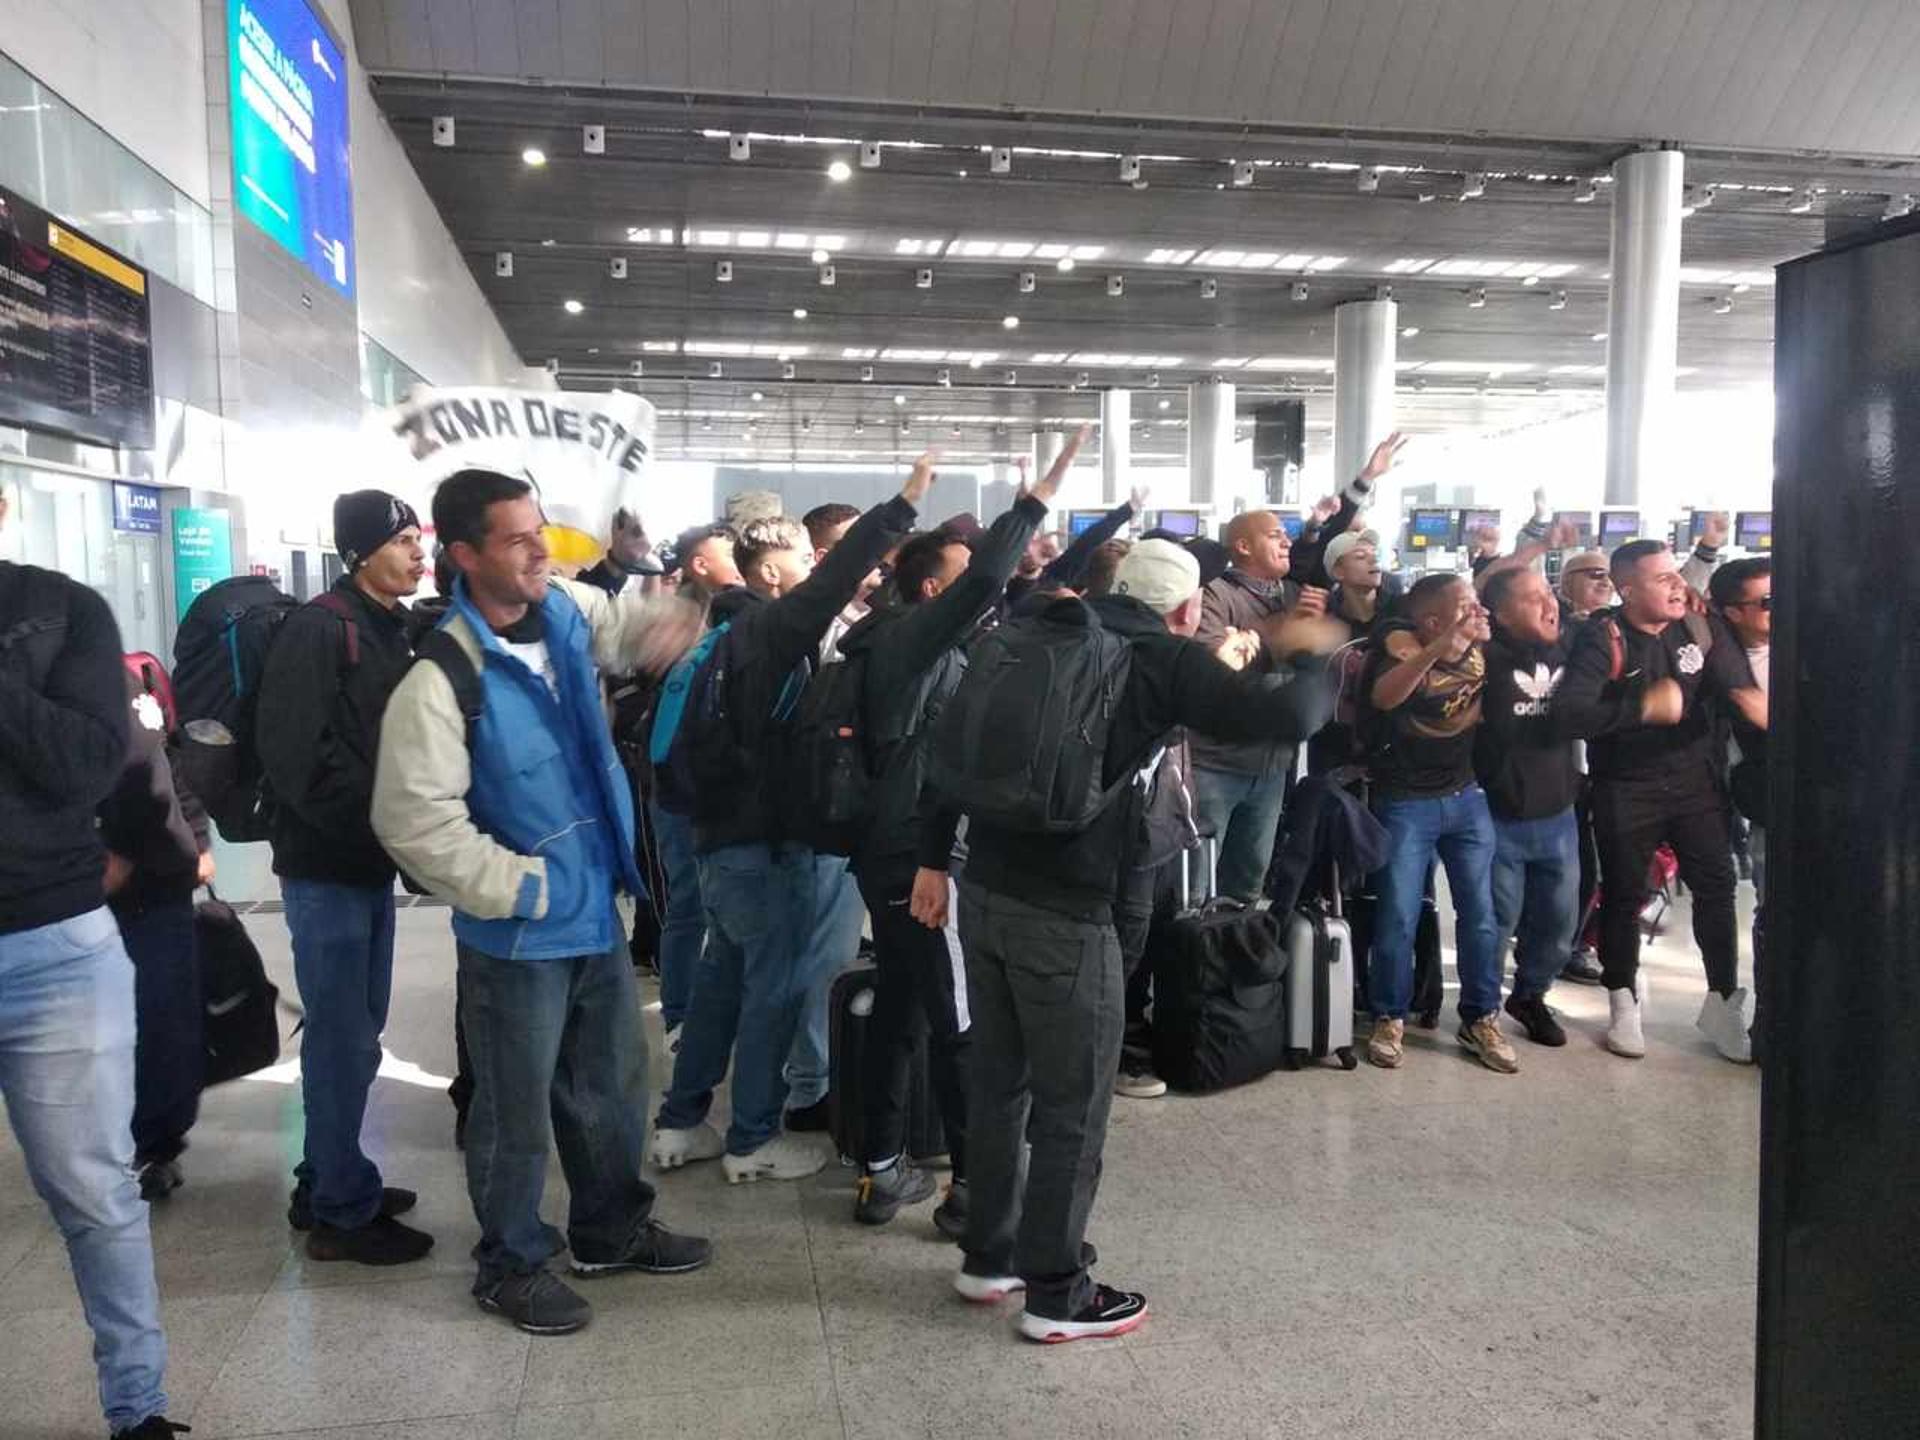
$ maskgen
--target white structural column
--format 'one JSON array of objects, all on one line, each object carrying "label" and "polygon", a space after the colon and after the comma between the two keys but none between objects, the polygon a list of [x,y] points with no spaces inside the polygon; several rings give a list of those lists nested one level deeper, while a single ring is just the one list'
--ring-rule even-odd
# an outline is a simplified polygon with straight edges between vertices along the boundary
[{"label": "white structural column", "polygon": [[1031,478],[1036,479],[1045,474],[1055,461],[1064,447],[1065,435],[1057,430],[1035,430],[1031,436]]},{"label": "white structural column", "polygon": [[1339,490],[1359,473],[1375,445],[1393,430],[1397,342],[1397,304],[1391,300],[1351,301],[1336,307],[1334,347],[1334,458],[1333,489]]},{"label": "white structural column", "polygon": [[1235,421],[1235,388],[1232,384],[1208,379],[1189,386],[1188,420],[1190,503],[1204,508],[1217,504],[1233,473]]},{"label": "white structural column", "polygon": [[1112,389],[1101,392],[1100,425],[1102,495],[1107,505],[1115,505],[1128,496],[1131,489],[1131,392],[1123,389]]},{"label": "white structural column", "polygon": [[1607,446],[1604,497],[1608,505],[1636,506],[1663,472],[1675,383],[1684,155],[1677,149],[1633,152],[1617,161],[1612,169],[1611,278],[1607,340]]}]

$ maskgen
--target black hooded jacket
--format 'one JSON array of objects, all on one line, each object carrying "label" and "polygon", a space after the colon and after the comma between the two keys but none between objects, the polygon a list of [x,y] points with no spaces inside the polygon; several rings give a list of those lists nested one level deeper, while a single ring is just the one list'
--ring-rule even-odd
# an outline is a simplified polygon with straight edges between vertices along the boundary
[{"label": "black hooded jacket", "polygon": [[917,511],[903,497],[894,497],[865,513],[827,554],[808,579],[778,599],[769,599],[741,586],[716,595],[711,608],[711,623],[729,625],[718,653],[725,661],[726,742],[737,757],[726,778],[703,785],[692,801],[696,852],[705,854],[733,844],[780,843],[786,838],[788,730],[775,714],[784,693],[796,696],[811,672],[825,633],[890,546],[912,526]]}]

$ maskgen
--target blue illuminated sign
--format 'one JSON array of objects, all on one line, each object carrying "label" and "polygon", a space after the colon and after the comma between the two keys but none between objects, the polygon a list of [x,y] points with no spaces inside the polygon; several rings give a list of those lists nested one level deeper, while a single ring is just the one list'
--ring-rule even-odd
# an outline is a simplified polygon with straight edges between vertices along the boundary
[{"label": "blue illuminated sign", "polygon": [[354,295],[353,235],[346,63],[339,47],[303,0],[229,0],[227,31],[235,198],[239,211],[347,299]]},{"label": "blue illuminated sign", "polygon": [[113,505],[113,528],[122,532],[158,534],[161,527],[161,496],[158,488],[115,481],[112,487]]}]

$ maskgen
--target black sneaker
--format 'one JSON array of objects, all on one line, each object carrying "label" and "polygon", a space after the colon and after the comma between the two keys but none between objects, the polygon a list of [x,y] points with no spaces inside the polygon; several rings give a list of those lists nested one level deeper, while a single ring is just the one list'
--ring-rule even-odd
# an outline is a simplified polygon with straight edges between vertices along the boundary
[{"label": "black sneaker", "polygon": [[830,1127],[830,1099],[824,1098],[811,1105],[797,1109],[788,1109],[785,1113],[785,1130],[795,1133],[826,1133]]},{"label": "black sneaker", "polygon": [[1603,983],[1604,973],[1593,949],[1581,948],[1574,951],[1559,978],[1580,984],[1599,985]]},{"label": "black sneaker", "polygon": [[676,1234],[654,1220],[647,1220],[623,1254],[596,1259],[574,1248],[571,1266],[573,1275],[588,1278],[628,1271],[656,1274],[681,1274],[704,1268],[712,1260],[712,1243],[704,1238]]},{"label": "black sneaker", "polygon": [[151,1161],[139,1166],[138,1177],[141,1199],[151,1204],[165,1199],[184,1184],[184,1174],[176,1161]]},{"label": "black sneaker", "polygon": [[321,1222],[314,1225],[308,1233],[305,1250],[311,1259],[322,1262],[347,1261],[377,1267],[401,1265],[422,1259],[433,1247],[433,1237],[387,1216],[378,1216],[358,1229],[342,1230]]},{"label": "black sneaker", "polygon": [[[305,1182],[297,1184],[291,1195],[288,1213],[288,1224],[296,1231],[311,1231],[316,1224],[311,1205],[311,1191]],[[376,1219],[390,1219],[409,1212],[417,1205],[417,1193],[408,1189],[396,1187],[384,1187],[382,1193],[381,1203]]]},{"label": "black sneaker", "polygon": [[933,1222],[936,1228],[943,1236],[957,1243],[963,1239],[967,1224],[969,1209],[967,1183],[963,1180],[954,1180],[949,1186],[946,1196],[933,1213]]},{"label": "black sneaker", "polygon": [[1505,1011],[1521,1025],[1530,1040],[1539,1045],[1550,1047],[1564,1047],[1567,1042],[1566,1033],[1543,997],[1523,997],[1516,993],[1509,996],[1504,1006]]},{"label": "black sneaker", "polygon": [[902,1207],[921,1203],[934,1194],[938,1184],[930,1172],[905,1160],[900,1160],[882,1171],[865,1173],[859,1181],[854,1216],[861,1223],[878,1226],[890,1222]]},{"label": "black sneaker", "polygon": [[1144,1294],[1117,1290],[1097,1284],[1091,1302],[1070,1319],[1056,1319],[1034,1315],[1031,1311],[1023,1312],[1017,1328],[1028,1339],[1050,1344],[1086,1338],[1102,1338],[1123,1335],[1138,1327],[1147,1316],[1148,1306]]},{"label": "black sneaker", "polygon": [[111,1440],[170,1440],[174,1435],[191,1433],[191,1427],[185,1424],[170,1421],[162,1416],[155,1415],[148,1418],[132,1428],[111,1432]]},{"label": "black sneaker", "polygon": [[592,1312],[590,1304],[549,1272],[543,1269],[529,1273],[509,1275],[486,1290],[476,1290],[476,1301],[483,1310],[504,1316],[526,1333],[537,1335],[564,1335],[580,1330],[591,1320]]}]

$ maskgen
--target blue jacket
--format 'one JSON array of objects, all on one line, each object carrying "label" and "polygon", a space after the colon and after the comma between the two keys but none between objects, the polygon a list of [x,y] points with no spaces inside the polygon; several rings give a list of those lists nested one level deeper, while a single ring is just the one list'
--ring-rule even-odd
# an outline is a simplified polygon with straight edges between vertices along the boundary
[{"label": "blue jacket", "polygon": [[620,625],[616,603],[559,582],[550,588],[540,608],[558,693],[505,646],[473,608],[461,581],[440,627],[454,638],[479,675],[482,706],[469,735],[452,685],[437,662],[418,662],[395,693],[383,722],[374,809],[375,830],[408,874],[454,906],[457,939],[483,953],[502,958],[544,960],[603,953],[615,947],[621,932],[615,893],[645,894],[635,861],[633,801],[603,713],[595,661],[595,631]]}]

